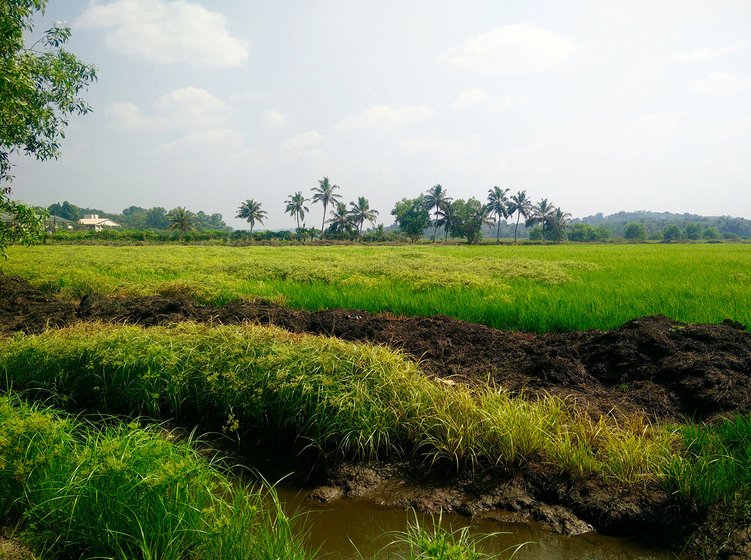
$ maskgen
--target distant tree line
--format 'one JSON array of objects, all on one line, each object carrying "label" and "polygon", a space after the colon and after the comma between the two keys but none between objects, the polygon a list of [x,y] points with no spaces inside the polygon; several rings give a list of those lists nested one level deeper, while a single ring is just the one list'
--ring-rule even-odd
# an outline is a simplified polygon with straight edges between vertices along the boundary
[{"label": "distant tree line", "polygon": [[230,229],[224,221],[222,215],[218,213],[208,214],[202,211],[194,213],[183,207],[178,207],[168,211],[162,207],[145,208],[133,206],[124,209],[121,214],[113,213],[108,213],[98,209],[80,207],[65,201],[61,203],[55,203],[47,207],[48,214],[75,222],[87,215],[95,214],[119,223],[124,229],[141,230],[177,230],[184,234],[190,231],[205,231],[209,230],[226,231]]},{"label": "distant tree line", "polygon": [[726,216],[703,216],[685,213],[683,214],[664,212],[636,211],[638,212],[620,212],[606,216],[600,213],[582,218],[581,222],[589,225],[608,228],[613,236],[633,240],[657,240],[672,241],[687,240],[746,239],[751,238],[751,220]]},{"label": "distant tree line", "polygon": [[[285,202],[285,212],[296,220],[296,239],[303,241],[317,237],[340,240],[372,240],[373,235],[364,236],[364,226],[366,221],[375,227],[375,221],[379,212],[371,208],[368,199],[360,195],[356,202],[352,201],[348,205],[341,201],[342,195],[337,192],[341,186],[331,183],[328,177],[324,177],[311,189],[312,197],[307,199],[301,190],[291,194]],[[266,211],[262,209],[262,203],[252,198],[240,203],[236,217],[245,220],[249,223],[251,236],[256,223],[262,224],[267,215]],[[320,203],[323,207],[321,230],[305,227],[305,215],[310,211],[307,202]],[[381,224],[379,234],[386,240],[384,229]]]},{"label": "distant tree line", "polygon": [[[607,242],[613,239],[624,239],[630,242],[659,241],[670,242],[751,238],[751,219],[726,217],[707,217],[698,215],[649,212],[621,212],[607,216],[602,214],[576,219],[544,197],[533,203],[524,189],[510,195],[510,189],[496,186],[489,189],[483,202],[474,197],[453,200],[442,185],[436,184],[414,198],[402,198],[390,212],[394,225],[375,224],[380,212],[370,207],[367,197],[359,196],[348,204],[343,202],[340,187],[324,177],[311,189],[309,198],[301,190],[290,194],[284,202],[284,210],[295,222],[295,230],[254,231],[255,225],[264,223],[268,216],[261,203],[251,197],[240,204],[236,217],[248,221],[250,231],[234,232],[225,224],[221,214],[194,213],[181,206],[168,211],[161,207],[146,208],[131,206],[117,214],[77,206],[66,201],[48,206],[49,213],[75,222],[86,214],[97,214],[121,224],[122,230],[115,232],[94,232],[60,235],[60,239],[88,239],[166,241],[177,239],[199,241],[223,240],[223,242],[280,241],[309,242],[318,239],[345,241],[386,242],[416,241],[424,238],[432,242],[461,239],[470,244],[478,243],[484,236],[493,236],[498,243],[502,239],[525,239],[544,242]],[[305,224],[312,204],[319,204],[323,210],[320,229]],[[136,232],[151,231],[149,235]]]},{"label": "distant tree line", "polygon": [[[428,230],[431,241],[436,242],[441,231],[444,242],[451,237],[465,239],[470,245],[479,242],[486,233],[494,232],[497,243],[503,237],[508,237],[512,229],[514,242],[518,241],[520,222],[527,231],[521,234],[535,240],[560,242],[566,239],[572,216],[544,197],[534,204],[523,189],[509,196],[510,189],[496,186],[489,189],[484,202],[473,197],[468,199],[452,199],[442,185],[437,184],[416,198],[404,198],[396,204],[392,212],[399,230],[414,241],[425,235]],[[507,223],[507,219],[512,219],[512,224]]]}]

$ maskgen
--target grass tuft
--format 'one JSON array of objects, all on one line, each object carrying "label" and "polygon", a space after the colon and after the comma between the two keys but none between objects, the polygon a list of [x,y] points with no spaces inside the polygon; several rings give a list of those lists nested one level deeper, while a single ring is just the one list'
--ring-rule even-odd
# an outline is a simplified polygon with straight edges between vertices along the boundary
[{"label": "grass tuft", "polygon": [[226,476],[189,441],[175,441],[158,426],[142,428],[135,422],[128,424],[118,423],[102,428],[73,419],[47,408],[26,404],[13,397],[0,396],[0,512],[5,523],[15,522],[30,535],[33,548],[61,556],[158,560],[197,558],[261,560],[276,558],[304,560],[310,557],[302,545],[300,536],[292,531],[289,519],[282,514],[272,489],[259,490],[240,485]]}]

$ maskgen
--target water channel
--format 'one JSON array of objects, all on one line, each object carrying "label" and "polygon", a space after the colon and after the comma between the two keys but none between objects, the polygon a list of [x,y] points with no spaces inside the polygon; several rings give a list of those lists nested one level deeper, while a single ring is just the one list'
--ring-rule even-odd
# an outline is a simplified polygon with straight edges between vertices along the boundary
[{"label": "water channel", "polygon": [[[325,505],[318,505],[307,499],[308,492],[283,483],[276,488],[288,512],[304,512],[303,519],[309,531],[309,543],[312,548],[320,547],[320,557],[336,560],[368,560],[395,539],[395,533],[405,531],[410,521],[414,522],[416,515],[421,526],[432,527],[432,516],[380,505],[368,500],[341,499]],[[500,553],[521,543],[528,543],[514,556],[515,560],[672,560],[685,558],[659,548],[640,543],[638,539],[613,538],[593,533],[572,537],[555,534],[527,524],[507,523],[491,518],[470,519],[459,515],[444,515],[442,521],[443,528],[458,529],[469,525],[472,534],[483,535],[496,533],[481,542],[485,553]],[[399,549],[389,548],[393,553]],[[507,553],[500,558],[508,558]]]}]

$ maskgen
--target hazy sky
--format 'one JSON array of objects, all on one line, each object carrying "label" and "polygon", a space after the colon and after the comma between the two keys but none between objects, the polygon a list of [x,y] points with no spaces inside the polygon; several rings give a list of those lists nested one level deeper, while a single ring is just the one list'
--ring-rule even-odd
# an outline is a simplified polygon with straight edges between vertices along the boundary
[{"label": "hazy sky", "polygon": [[[68,21],[74,32],[68,48],[98,67],[99,78],[86,95],[96,112],[71,122],[60,161],[38,163],[23,157],[15,170],[15,196],[43,206],[63,199],[117,213],[129,205],[176,207],[222,213],[234,228],[248,225],[233,218],[240,201],[253,197],[270,213],[266,227],[287,229],[295,222],[284,214],[284,200],[298,189],[307,195],[324,175],[339,186],[346,202],[364,194],[388,225],[395,201],[441,183],[452,197],[484,197],[493,185],[526,191],[535,202],[544,196],[575,216],[637,209],[751,217],[751,2],[712,0],[535,1],[339,0],[99,0],[50,0],[45,16],[37,22],[36,36],[56,20]],[[311,205],[306,224],[320,227],[321,207]]]}]

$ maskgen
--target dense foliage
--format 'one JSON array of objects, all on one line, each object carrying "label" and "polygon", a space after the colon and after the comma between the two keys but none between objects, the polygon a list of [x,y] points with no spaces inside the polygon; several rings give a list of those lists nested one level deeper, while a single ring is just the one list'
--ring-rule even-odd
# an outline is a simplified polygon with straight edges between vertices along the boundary
[{"label": "dense foliage", "polygon": [[60,144],[70,116],[87,114],[91,109],[80,95],[96,78],[96,68],[82,62],[73,54],[64,49],[64,45],[70,37],[70,28],[59,24],[46,31],[40,39],[30,47],[25,46],[25,37],[33,31],[32,17],[46,6],[46,0],[0,0],[0,217],[5,214],[9,219],[0,221],[0,255],[8,244],[16,242],[33,242],[42,230],[42,221],[31,208],[10,198],[11,156],[21,152],[41,160],[58,158],[60,151]]}]

